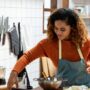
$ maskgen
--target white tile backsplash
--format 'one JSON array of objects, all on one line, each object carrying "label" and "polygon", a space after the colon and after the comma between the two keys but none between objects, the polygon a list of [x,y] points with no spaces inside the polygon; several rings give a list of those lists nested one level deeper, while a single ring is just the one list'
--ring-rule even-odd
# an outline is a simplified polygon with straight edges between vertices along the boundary
[{"label": "white tile backsplash", "polygon": [[[2,15],[6,17],[8,16],[9,18],[9,24],[11,28],[12,25],[14,21],[16,24],[16,26],[19,21],[21,24],[21,28],[23,28],[21,33],[23,37],[26,41],[24,44],[23,42],[25,50],[29,49],[30,48],[31,48],[36,45],[36,43],[40,41],[44,36],[43,37],[42,25],[43,27],[42,22],[42,17],[43,15],[42,10],[43,6],[42,4],[42,0],[0,0],[0,16],[2,16]],[[6,67],[6,79],[8,80],[9,75],[15,63],[16,63],[17,57],[16,57],[11,53],[10,55],[9,48],[9,43],[6,45],[2,46],[0,42],[0,66],[2,66],[2,65]],[[36,60],[35,61],[28,65],[27,67],[28,75],[29,73],[30,82],[33,81],[33,78],[38,77],[39,77],[39,62],[40,61]],[[34,87],[37,87],[38,86],[37,82],[34,82],[30,84]],[[35,68],[36,67],[38,68]]]}]

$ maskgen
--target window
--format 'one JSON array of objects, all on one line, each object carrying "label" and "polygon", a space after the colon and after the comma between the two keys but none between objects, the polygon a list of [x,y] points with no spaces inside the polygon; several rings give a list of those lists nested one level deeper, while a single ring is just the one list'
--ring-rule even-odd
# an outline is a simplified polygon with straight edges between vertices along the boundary
[{"label": "window", "polygon": [[48,22],[47,23],[49,15],[53,12],[52,11],[56,9],[57,7],[57,0],[44,0],[43,3],[43,32],[44,34],[47,30],[47,24]]}]

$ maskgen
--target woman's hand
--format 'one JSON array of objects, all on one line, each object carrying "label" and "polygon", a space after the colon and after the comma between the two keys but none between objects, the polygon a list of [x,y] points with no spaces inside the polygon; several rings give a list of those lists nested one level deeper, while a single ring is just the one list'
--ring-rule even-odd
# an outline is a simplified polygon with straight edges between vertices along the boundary
[{"label": "woman's hand", "polygon": [[8,90],[12,90],[13,85],[15,85],[18,89],[18,76],[17,72],[13,71],[11,73],[7,84]]},{"label": "woman's hand", "polygon": [[89,75],[90,73],[90,65],[89,68],[88,66],[86,70]]},{"label": "woman's hand", "polygon": [[89,75],[90,73],[90,61],[87,61],[86,65],[87,63],[87,69],[86,70]]}]

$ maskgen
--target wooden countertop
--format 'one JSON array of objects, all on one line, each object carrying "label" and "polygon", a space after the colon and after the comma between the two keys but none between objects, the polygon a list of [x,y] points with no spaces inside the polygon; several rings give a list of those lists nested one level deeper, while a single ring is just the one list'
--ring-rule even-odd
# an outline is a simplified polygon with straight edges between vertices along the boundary
[{"label": "wooden countertop", "polygon": [[8,90],[7,87],[7,85],[0,85],[0,90]]},{"label": "wooden countertop", "polygon": [[[0,90],[8,90],[7,87],[7,85],[0,85]],[[44,90],[40,87],[36,87],[38,88],[31,89],[34,90]],[[32,90],[30,89],[11,89],[14,90]],[[60,89],[58,90],[63,90],[61,89]]]},{"label": "wooden countertop", "polygon": [[[63,90],[80,90],[80,86],[70,86],[72,87],[64,88],[63,89]],[[0,85],[0,90],[8,90],[6,85]],[[44,90],[40,87],[36,87],[38,88],[31,89],[34,90]],[[32,90],[30,89],[12,89],[15,90]],[[89,90],[90,90],[90,88],[86,89]],[[58,90],[62,90],[62,89],[58,89]]]}]

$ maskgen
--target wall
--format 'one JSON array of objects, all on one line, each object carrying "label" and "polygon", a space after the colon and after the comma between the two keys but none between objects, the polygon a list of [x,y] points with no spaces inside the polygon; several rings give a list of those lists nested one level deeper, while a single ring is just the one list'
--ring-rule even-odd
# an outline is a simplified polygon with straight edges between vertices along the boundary
[{"label": "wall", "polygon": [[[0,0],[0,16],[9,17],[9,28],[10,26],[11,28],[14,21],[17,26],[17,22],[20,22],[21,24],[21,29],[22,39],[22,43],[24,47],[24,51],[25,50],[29,49],[36,45],[36,43],[42,39],[42,38],[46,36],[44,34],[43,36],[42,30],[43,32],[42,27],[42,10],[43,4],[42,0]],[[18,58],[11,53],[10,55],[9,50],[9,45],[8,40],[7,38],[6,43],[3,47],[0,43],[0,66],[5,66],[6,68],[6,74],[5,76],[8,81],[8,79],[9,75],[11,70],[17,59]],[[37,81],[33,82],[32,83],[33,79],[34,78],[39,76],[39,60],[38,58],[37,60],[33,62],[27,66],[27,69],[29,76],[31,83],[32,81],[31,86],[32,84],[35,88],[38,84],[35,82]],[[34,67],[38,67],[38,68],[36,68]]]}]

